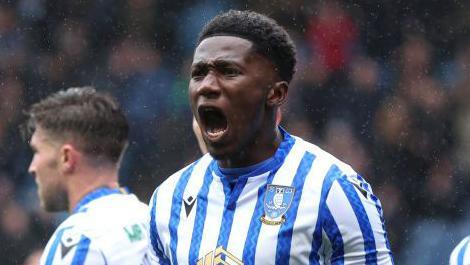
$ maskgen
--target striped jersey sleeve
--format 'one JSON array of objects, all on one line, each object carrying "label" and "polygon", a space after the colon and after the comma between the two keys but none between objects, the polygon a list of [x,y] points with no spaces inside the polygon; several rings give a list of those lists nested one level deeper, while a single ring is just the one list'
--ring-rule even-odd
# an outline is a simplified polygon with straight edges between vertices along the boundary
[{"label": "striped jersey sleeve", "polygon": [[[341,175],[340,171],[328,175],[332,180],[326,179],[327,185],[331,185],[324,202],[320,209],[320,215],[324,233],[326,235],[325,239],[330,242],[331,250],[325,254],[326,260],[330,259],[332,264],[391,264],[392,258],[390,248],[385,230],[381,207],[379,200],[375,197],[371,191],[361,186],[360,182],[356,182],[346,175]],[[335,171],[337,170],[334,166],[331,170]]]},{"label": "striped jersey sleeve", "polygon": [[156,202],[158,191],[158,189],[156,189],[150,200],[149,206],[150,212],[149,225],[150,247],[149,245],[147,256],[143,265],[152,264],[170,264],[168,258],[164,252],[163,245],[161,241],[159,233],[157,229],[155,218],[156,218],[156,210],[157,212],[156,206],[157,206]]},{"label": "striped jersey sleeve", "polygon": [[452,252],[450,256],[449,264],[452,265],[469,265],[470,263],[470,252],[469,248],[470,236],[467,236],[458,244]]},{"label": "striped jersey sleeve", "polygon": [[382,208],[380,201],[373,193],[369,184],[348,165],[322,151],[310,150],[330,161],[328,168],[324,176],[319,200],[318,219],[315,229],[310,258],[311,263],[342,264],[393,264],[393,258],[385,227]]},{"label": "striped jersey sleeve", "polygon": [[87,236],[78,234],[74,232],[73,227],[67,227],[57,230],[52,239],[52,244],[46,250],[47,255],[45,256],[42,264],[47,265],[88,265],[95,265],[106,264],[106,260],[102,251]]},{"label": "striped jersey sleeve", "polygon": [[147,257],[148,241],[147,215],[148,211],[147,205],[143,204],[133,194],[113,194],[92,200],[85,208],[68,217],[57,229],[49,241],[41,258],[40,265],[105,265],[141,265]]}]

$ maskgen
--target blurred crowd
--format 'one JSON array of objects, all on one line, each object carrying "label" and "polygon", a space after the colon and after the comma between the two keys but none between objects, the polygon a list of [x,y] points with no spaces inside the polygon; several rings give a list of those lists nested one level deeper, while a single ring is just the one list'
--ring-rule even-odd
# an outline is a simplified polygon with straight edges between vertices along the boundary
[{"label": "blurred crowd", "polygon": [[315,143],[351,165],[372,184],[382,203],[389,237],[397,264],[444,264],[456,243],[470,232],[470,13],[469,1],[420,0],[398,1],[337,1],[269,0],[231,1],[210,0],[190,1],[127,0],[73,1],[20,0],[0,1],[0,264],[36,264],[42,248],[63,215],[49,214],[39,209],[34,180],[27,172],[32,153],[17,129],[23,120],[22,111],[31,104],[53,92],[70,87],[92,85],[117,97],[123,107],[131,125],[130,145],[121,168],[121,182],[146,202],[156,186],[171,173],[200,155],[191,127],[192,116],[187,101],[188,69],[198,32],[205,22],[220,12],[231,8],[255,10],[273,17],[289,31],[298,48],[298,64],[296,77],[290,87],[288,104],[283,108],[282,125],[291,132]]}]

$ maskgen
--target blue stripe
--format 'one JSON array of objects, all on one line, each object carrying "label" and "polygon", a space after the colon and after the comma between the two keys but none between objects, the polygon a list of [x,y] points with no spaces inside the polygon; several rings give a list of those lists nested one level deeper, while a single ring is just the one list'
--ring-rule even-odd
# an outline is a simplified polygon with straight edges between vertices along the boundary
[{"label": "blue stripe", "polygon": [[377,257],[376,252],[375,241],[372,229],[368,216],[362,203],[353,185],[344,177],[338,179],[338,182],[342,188],[354,212],[359,224],[363,237],[366,262],[366,265],[373,264],[377,264]]},{"label": "blue stripe", "polygon": [[341,177],[342,173],[336,165],[331,166],[323,180],[321,194],[319,204],[319,209],[317,217],[317,220],[313,236],[312,249],[309,258],[311,264],[319,264],[319,257],[318,252],[321,246],[322,240],[322,228],[325,217],[320,214],[325,210],[321,209],[326,206],[326,198],[330,190],[332,185],[335,180]]},{"label": "blue stripe", "polygon": [[458,265],[464,265],[463,261],[467,247],[468,244],[470,240],[467,240],[463,246],[461,248],[458,253],[458,257],[457,262]]},{"label": "blue stripe", "polygon": [[332,252],[331,262],[332,264],[339,265],[344,264],[344,246],[342,236],[338,227],[328,207],[322,207],[322,211],[321,215],[324,216],[324,223],[323,227],[332,245],[333,253]]},{"label": "blue stripe", "polygon": [[170,248],[171,252],[172,264],[178,265],[177,256],[177,252],[176,254],[178,239],[178,233],[177,233],[180,220],[181,209],[183,193],[189,180],[189,178],[197,162],[195,162],[184,171],[178,181],[173,194],[172,204],[170,218],[169,222],[170,242]]},{"label": "blue stripe", "polygon": [[224,188],[225,198],[225,202],[222,223],[219,232],[219,237],[217,243],[217,247],[222,246],[226,249],[231,231],[237,201],[247,182],[248,177],[239,177],[233,191],[230,190],[230,184],[227,179],[221,178],[223,182]]},{"label": "blue stripe", "polygon": [[375,195],[371,193],[371,198],[374,202],[375,204],[380,217],[381,222],[383,231],[384,231],[384,235],[387,249],[390,251],[389,254],[393,265],[393,253],[392,253],[385,226],[385,221],[383,215],[383,211],[379,200]]},{"label": "blue stripe", "polygon": [[207,211],[208,198],[209,188],[213,180],[212,171],[212,167],[215,163],[215,160],[210,164],[205,173],[203,184],[197,196],[197,202],[196,213],[190,247],[188,260],[189,264],[196,263],[199,255],[200,246],[202,239]]},{"label": "blue stripe", "polygon": [[158,187],[157,189],[154,193],[152,201],[152,205],[150,223],[150,236],[151,244],[159,260],[162,264],[170,264],[170,262],[164,253],[163,245],[159,236],[155,217],[156,211],[156,200],[158,192]]},{"label": "blue stripe", "polygon": [[288,264],[289,262],[293,231],[293,227],[297,217],[299,204],[301,197],[306,176],[310,171],[315,157],[313,154],[306,152],[302,158],[298,167],[291,186],[295,187],[295,192],[293,200],[291,203],[291,206],[288,211],[285,215],[286,221],[282,225],[278,234],[278,240],[276,250],[276,264]]},{"label": "blue stripe", "polygon": [[[264,203],[264,194],[269,183],[270,185],[277,170],[284,164],[285,159],[292,149],[295,143],[295,139],[286,132],[283,128],[279,126],[279,129],[284,139],[281,143],[273,157],[273,162],[270,169],[270,173],[267,179],[266,184],[258,189],[258,196],[254,212],[251,219],[249,228],[243,251],[243,260],[245,264],[254,264],[254,260],[256,252],[256,247],[261,227],[261,218],[264,212],[263,201]],[[258,171],[244,176],[249,177],[254,174],[258,175],[262,174],[261,169],[256,170]]]},{"label": "blue stripe", "polygon": [[264,185],[258,189],[258,196],[254,212],[251,219],[249,228],[245,242],[243,253],[243,262],[246,264],[254,264],[254,261],[256,252],[256,248],[258,240],[261,227],[261,223],[260,219],[264,212],[263,202],[264,200],[264,194],[267,188],[267,184],[271,184],[271,183],[275,174],[274,170],[269,174],[266,185]]},{"label": "blue stripe", "polygon": [[52,265],[53,263],[54,257],[56,252],[62,236],[65,230],[69,228],[64,228],[59,230],[58,230],[55,238],[48,253],[47,252],[47,257],[45,263],[45,265]]},{"label": "blue stripe", "polygon": [[71,265],[83,265],[85,262],[86,257],[89,249],[90,241],[91,243],[90,239],[85,236],[82,235],[76,249],[74,257],[71,263]]}]

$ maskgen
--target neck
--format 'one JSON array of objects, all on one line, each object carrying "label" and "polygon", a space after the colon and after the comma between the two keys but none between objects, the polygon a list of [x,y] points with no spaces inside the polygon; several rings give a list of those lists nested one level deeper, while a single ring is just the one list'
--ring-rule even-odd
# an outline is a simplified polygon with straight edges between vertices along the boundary
[{"label": "neck", "polygon": [[69,186],[68,193],[68,200],[69,202],[68,209],[70,213],[77,205],[79,201],[89,193],[99,188],[103,187],[114,188],[118,188],[119,186],[118,182],[117,169],[111,168],[106,168],[102,167],[104,168],[83,169],[72,176],[70,176],[68,186]]},{"label": "neck", "polygon": [[275,128],[268,133],[265,131],[261,132],[259,136],[254,138],[252,142],[247,143],[245,148],[243,149],[235,155],[233,155],[226,159],[222,159],[218,161],[219,166],[225,168],[240,168],[249,166],[254,165],[263,161],[273,156],[276,152],[283,139],[282,135],[278,127],[276,125]]}]

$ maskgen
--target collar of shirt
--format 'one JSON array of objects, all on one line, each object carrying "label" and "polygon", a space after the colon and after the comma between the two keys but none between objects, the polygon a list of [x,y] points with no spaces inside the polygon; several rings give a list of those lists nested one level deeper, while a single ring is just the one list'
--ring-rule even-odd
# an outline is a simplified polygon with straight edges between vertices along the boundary
[{"label": "collar of shirt", "polygon": [[279,127],[280,131],[283,138],[283,140],[273,156],[261,162],[251,166],[240,168],[220,168],[217,163],[214,163],[213,169],[217,175],[227,178],[229,180],[235,181],[239,177],[247,177],[256,176],[268,171],[277,170],[282,164],[285,158],[291,149],[295,142],[295,139],[280,126]]},{"label": "collar of shirt", "polygon": [[123,188],[117,188],[113,189],[108,187],[102,187],[97,189],[93,191],[84,196],[77,204],[74,209],[73,208],[72,214],[79,212],[85,211],[87,209],[83,207],[92,201],[105,196],[113,194],[126,193],[128,192]]}]

